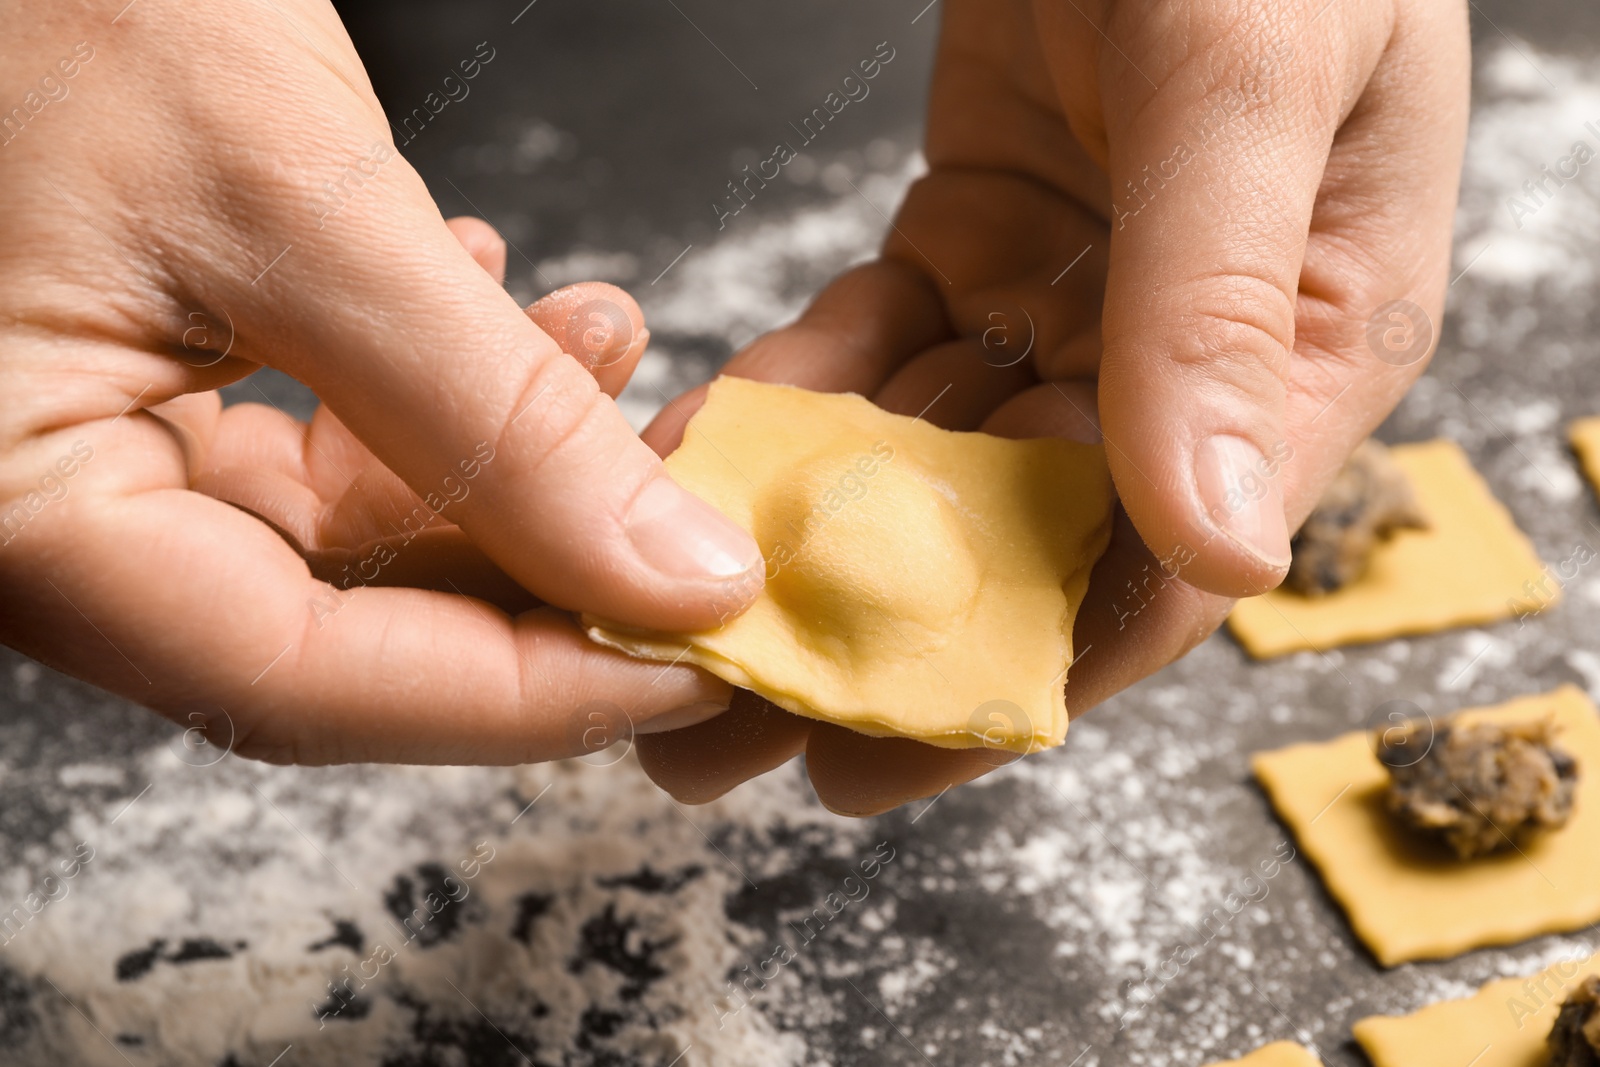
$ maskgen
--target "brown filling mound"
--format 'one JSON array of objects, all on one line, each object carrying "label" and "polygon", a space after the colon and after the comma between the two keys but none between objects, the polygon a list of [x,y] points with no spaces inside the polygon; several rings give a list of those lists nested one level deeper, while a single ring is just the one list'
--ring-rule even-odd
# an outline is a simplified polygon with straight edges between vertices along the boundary
[{"label": "brown filling mound", "polygon": [[1577,986],[1567,998],[1548,1038],[1549,1056],[1548,1067],[1600,1067],[1600,977],[1590,976]]},{"label": "brown filling mound", "polygon": [[[1579,767],[1573,757],[1555,746],[1555,728],[1549,719],[1502,726],[1486,723],[1439,727],[1430,744],[1417,726],[1381,734],[1376,756],[1390,769],[1391,781],[1385,800],[1390,813],[1401,825],[1444,844],[1463,860],[1519,846],[1536,833],[1564,826],[1573,809]],[[1416,758],[1423,746],[1427,754]]]},{"label": "brown filling mound", "polygon": [[1370,439],[1357,448],[1292,541],[1292,562],[1283,585],[1311,597],[1333,592],[1364,574],[1373,548],[1401,528],[1424,528],[1428,525],[1417,504],[1409,482],[1382,444]]}]

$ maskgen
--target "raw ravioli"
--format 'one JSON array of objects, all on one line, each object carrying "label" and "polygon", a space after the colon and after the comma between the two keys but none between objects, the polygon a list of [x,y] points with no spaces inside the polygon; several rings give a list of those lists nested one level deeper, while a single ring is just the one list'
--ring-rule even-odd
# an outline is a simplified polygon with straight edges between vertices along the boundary
[{"label": "raw ravioli", "polygon": [[1290,1042],[1276,1042],[1260,1049],[1240,1059],[1212,1064],[1210,1067],[1322,1067],[1321,1061],[1301,1045]]},{"label": "raw ravioli", "polygon": [[1600,958],[1563,961],[1530,978],[1509,978],[1490,982],[1469,998],[1436,1003],[1404,1017],[1375,1016],[1361,1020],[1354,1026],[1354,1036],[1375,1067],[1533,1067],[1545,1067],[1549,1056],[1545,1042],[1568,992],[1588,975],[1600,973]]},{"label": "raw ravioli", "polygon": [[1577,455],[1585,475],[1596,492],[1600,492],[1600,416],[1592,416],[1573,421],[1568,428],[1569,441]]},{"label": "raw ravioli", "polygon": [[1010,440],[979,433],[957,433],[884,411],[863,398],[721,377],[666,464],[675,479],[753,534],[767,559],[767,585],[750,610],[712,631],[689,634],[645,632],[585,618],[591,638],[642,658],[693,663],[792,712],[876,736],[899,736],[951,748],[987,746],[1025,753],[1061,743],[1067,726],[1063,684],[1072,657],[1071,630],[1092,569],[1109,541],[1114,497],[1103,448],[1055,439]]},{"label": "raw ravioli", "polygon": [[1556,602],[1560,589],[1552,583],[1540,584],[1545,568],[1529,542],[1454,441],[1436,441],[1392,447],[1391,456],[1408,477],[1429,529],[1402,529],[1374,548],[1363,577],[1325,596],[1312,598],[1282,588],[1238,602],[1228,618],[1230,629],[1251,655],[1258,658],[1477,624],[1540,610]]},{"label": "raw ravioli", "polygon": [[1425,853],[1395,825],[1383,802],[1389,774],[1375,756],[1371,736],[1365,731],[1255,755],[1252,768],[1274,806],[1345,911],[1357,935],[1384,967],[1412,960],[1449,957],[1483,946],[1508,944],[1543,934],[1575,930],[1600,920],[1600,723],[1594,706],[1577,687],[1565,686],[1551,692],[1456,714],[1459,721],[1519,722],[1550,716],[1555,723],[1559,745],[1577,760],[1580,775],[1574,812],[1565,826],[1538,836],[1521,848],[1466,861]]}]

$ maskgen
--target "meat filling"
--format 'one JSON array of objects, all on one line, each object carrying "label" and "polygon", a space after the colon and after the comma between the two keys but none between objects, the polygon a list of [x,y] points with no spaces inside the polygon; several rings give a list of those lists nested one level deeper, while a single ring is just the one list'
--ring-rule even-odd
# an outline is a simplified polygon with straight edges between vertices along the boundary
[{"label": "meat filling", "polygon": [[1548,1039],[1549,1056],[1548,1067],[1600,1067],[1600,977],[1589,976],[1573,990],[1563,1005]]},{"label": "meat filling", "polygon": [[1573,757],[1555,745],[1555,728],[1549,719],[1513,724],[1440,725],[1429,745],[1425,727],[1414,725],[1380,734],[1376,755],[1390,770],[1391,781],[1386,796],[1386,808],[1399,824],[1418,834],[1439,841],[1462,861],[1523,845],[1531,836],[1566,825],[1573,809],[1579,769]]},{"label": "meat filling", "polygon": [[1372,550],[1399,529],[1428,527],[1404,472],[1395,464],[1383,444],[1369,439],[1356,449],[1291,543],[1292,560],[1284,585],[1307,596],[1322,596],[1359,579],[1366,571]]}]

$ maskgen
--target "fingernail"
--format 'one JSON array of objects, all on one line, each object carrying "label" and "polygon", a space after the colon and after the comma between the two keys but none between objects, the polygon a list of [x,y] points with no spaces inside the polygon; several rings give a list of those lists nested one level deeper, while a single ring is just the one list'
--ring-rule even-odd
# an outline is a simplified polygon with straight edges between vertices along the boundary
[{"label": "fingernail", "polygon": [[701,701],[660,714],[639,725],[636,732],[642,735],[666,732],[695,725],[728,711],[728,702]]},{"label": "fingernail", "polygon": [[761,565],[762,557],[752,537],[706,503],[676,484],[667,476],[657,477],[638,494],[625,521],[628,536],[641,557],[664,575],[676,579],[728,579],[741,576]]},{"label": "fingernail", "polygon": [[1199,493],[1213,527],[1266,566],[1275,570],[1287,569],[1290,561],[1290,537],[1281,496],[1275,477],[1277,470],[1251,442],[1234,435],[1216,435],[1204,441],[1196,451],[1195,470]]}]

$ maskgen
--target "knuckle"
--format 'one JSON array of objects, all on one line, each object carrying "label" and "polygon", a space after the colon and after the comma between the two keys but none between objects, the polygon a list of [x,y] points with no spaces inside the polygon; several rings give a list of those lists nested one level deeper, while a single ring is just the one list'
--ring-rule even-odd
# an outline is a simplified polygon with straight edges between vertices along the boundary
[{"label": "knuckle", "polygon": [[1201,144],[1263,145],[1288,133],[1334,132],[1362,92],[1373,57],[1374,26],[1383,20],[1375,15],[1366,17],[1359,30],[1335,30],[1337,18],[1326,21],[1327,35],[1296,33],[1320,14],[1323,0],[1292,0],[1280,5],[1263,5],[1252,0],[1220,0],[1208,4],[1159,6],[1178,9],[1152,13],[1153,3],[1140,2],[1118,5],[1110,36],[1125,43],[1126,53],[1143,73],[1123,72],[1134,92],[1126,105],[1135,124],[1179,124]]},{"label": "knuckle", "polygon": [[1268,349],[1277,347],[1259,327],[1233,320],[1214,320],[1205,327],[1205,335],[1188,339],[1173,350],[1173,363],[1197,375],[1202,382],[1237,393],[1258,404],[1280,402],[1286,394],[1281,359]]},{"label": "knuckle", "polygon": [[[1285,31],[1284,10],[1242,0],[1223,0],[1215,3],[1179,6],[1144,3],[1117,4],[1107,31],[1112,37],[1126,42],[1132,56],[1161,89],[1156,95],[1181,89],[1185,98],[1196,100],[1196,111],[1203,115],[1213,104],[1224,107],[1230,118],[1268,104],[1286,90],[1282,79],[1277,77],[1294,48]],[[1310,0],[1300,0],[1287,6],[1305,8],[1305,18],[1316,12]]]},{"label": "knuckle", "polygon": [[1188,302],[1184,317],[1190,322],[1188,328],[1174,331],[1171,354],[1172,363],[1225,385],[1243,390],[1258,399],[1281,399],[1295,331],[1294,299],[1268,279],[1234,273],[1205,280],[1203,291]]},{"label": "knuckle", "polygon": [[582,372],[569,357],[559,354],[536,363],[508,412],[497,446],[522,456],[520,470],[526,477],[537,477],[544,466],[553,459],[563,461],[576,454],[584,454],[604,436],[610,402],[592,376]]}]

